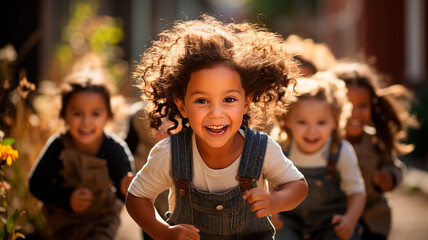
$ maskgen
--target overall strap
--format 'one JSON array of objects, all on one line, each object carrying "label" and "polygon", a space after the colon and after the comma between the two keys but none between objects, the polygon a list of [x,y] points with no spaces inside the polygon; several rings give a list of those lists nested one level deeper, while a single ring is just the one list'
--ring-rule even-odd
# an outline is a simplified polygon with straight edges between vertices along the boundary
[{"label": "overall strap", "polygon": [[256,182],[260,177],[265,155],[266,151],[267,144],[268,138],[266,134],[261,132],[255,131],[248,127],[243,127],[246,133],[245,138],[245,142],[238,173],[237,179],[239,183],[242,193],[256,186]]},{"label": "overall strap", "polygon": [[330,151],[328,156],[327,165],[327,171],[326,169],[327,178],[330,179],[333,177],[335,171],[336,165],[339,159],[340,152],[341,150],[342,142],[338,145],[336,153],[334,154]]},{"label": "overall strap", "polygon": [[192,180],[192,128],[187,128],[175,134],[171,135],[171,158],[172,162],[171,164],[173,177],[177,188],[180,195],[186,194],[188,185]]}]

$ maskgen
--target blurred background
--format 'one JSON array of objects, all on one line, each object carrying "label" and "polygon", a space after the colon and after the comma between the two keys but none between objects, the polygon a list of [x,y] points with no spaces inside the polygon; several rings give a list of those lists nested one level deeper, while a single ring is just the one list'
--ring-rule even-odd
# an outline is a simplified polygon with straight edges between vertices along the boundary
[{"label": "blurred background", "polygon": [[[20,219],[20,230],[30,238],[43,237],[43,221],[37,208],[38,202],[31,197],[26,189],[26,177],[34,161],[48,137],[60,128],[61,122],[58,118],[59,101],[56,95],[63,78],[70,72],[91,67],[103,69],[116,89],[114,101],[116,116],[111,128],[124,138],[127,130],[128,107],[140,99],[131,76],[135,65],[144,51],[159,32],[167,28],[176,20],[194,19],[202,13],[208,13],[224,21],[247,21],[266,25],[270,30],[287,37],[293,34],[327,45],[336,58],[361,58],[370,59],[378,70],[388,76],[389,84],[399,83],[406,86],[414,93],[415,99],[411,109],[421,123],[421,128],[409,130],[409,142],[415,144],[415,149],[409,156],[402,156],[402,160],[422,174],[408,179],[405,191],[396,196],[399,204],[410,205],[409,200],[417,196],[421,208],[414,209],[415,219],[395,218],[395,226],[422,224],[427,225],[428,202],[424,195],[428,182],[425,176],[428,160],[428,147],[426,139],[428,135],[428,82],[427,78],[428,60],[428,2],[424,0],[201,0],[25,0],[9,1],[3,0],[0,4],[1,31],[0,44],[0,75],[1,79],[0,94],[0,128],[6,136],[15,138],[15,148],[20,152],[20,159],[5,174],[9,179],[11,186],[8,198],[9,206],[25,210]],[[395,228],[391,239],[400,239],[397,234],[408,231],[419,231],[418,236],[428,237],[428,229]]]}]

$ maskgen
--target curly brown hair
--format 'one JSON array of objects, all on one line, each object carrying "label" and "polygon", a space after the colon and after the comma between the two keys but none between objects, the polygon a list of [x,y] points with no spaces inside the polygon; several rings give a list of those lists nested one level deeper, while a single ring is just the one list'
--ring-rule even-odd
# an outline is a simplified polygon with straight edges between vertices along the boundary
[{"label": "curly brown hair", "polygon": [[414,118],[409,115],[408,106],[412,98],[411,93],[404,87],[398,84],[385,87],[386,83],[386,77],[377,71],[374,67],[367,63],[354,61],[347,61],[343,60],[337,64],[332,68],[332,72],[339,78],[345,82],[347,86],[354,85],[366,88],[370,92],[371,98],[371,123],[376,131],[376,137],[378,148],[388,154],[403,154],[408,153],[412,150],[413,146],[399,142],[406,137],[406,129],[410,126],[417,126],[418,124]]},{"label": "curly brown hair", "polygon": [[[154,41],[151,47],[144,52],[134,74],[138,82],[138,86],[142,91],[142,100],[152,101],[152,107],[147,111],[151,122],[151,127],[158,129],[162,122],[162,118],[166,118],[173,124],[168,130],[169,135],[178,129],[188,127],[188,119],[182,117],[174,101],[175,97],[183,101],[191,73],[203,69],[211,68],[218,65],[223,65],[238,72],[241,78],[241,82],[247,96],[252,95],[252,108],[257,107],[265,113],[269,103],[275,103],[285,97],[287,85],[295,83],[295,76],[298,71],[297,65],[283,45],[283,38],[277,34],[270,32],[262,26],[248,23],[224,23],[211,16],[203,14],[195,20],[175,22],[171,28],[160,33],[158,40]],[[245,114],[242,125],[248,125],[250,118],[249,114]]]}]

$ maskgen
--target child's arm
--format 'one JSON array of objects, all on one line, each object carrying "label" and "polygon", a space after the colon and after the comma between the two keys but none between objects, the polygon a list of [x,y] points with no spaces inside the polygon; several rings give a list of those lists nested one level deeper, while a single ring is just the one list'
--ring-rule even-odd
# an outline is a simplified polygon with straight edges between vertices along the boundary
[{"label": "child's arm", "polygon": [[185,224],[181,224],[173,226],[168,225],[157,212],[152,203],[149,199],[135,196],[129,193],[127,194],[126,201],[126,206],[127,210],[130,215],[139,226],[146,232],[155,239],[200,239],[199,230],[192,225]]},{"label": "child's arm", "polygon": [[283,184],[275,191],[269,192],[262,188],[254,188],[247,191],[244,195],[244,199],[246,199],[251,205],[250,209],[256,213],[257,217],[261,218],[275,213],[292,210],[296,207],[305,199],[307,195],[308,189],[307,183],[305,179],[294,181]]},{"label": "child's arm", "polygon": [[373,176],[373,182],[378,189],[383,192],[391,191],[392,190],[398,185],[401,183],[403,174],[406,168],[403,162],[396,158],[397,159],[393,159],[393,162],[382,165],[382,167],[378,170],[376,170]]},{"label": "child's arm", "polygon": [[355,193],[348,196],[347,210],[345,215],[334,215],[331,222],[332,224],[336,224],[335,229],[337,236],[343,239],[349,239],[353,234],[356,225],[358,221],[361,216],[364,209],[366,198],[366,193]]},{"label": "child's arm", "polygon": [[121,191],[124,196],[126,196],[128,191],[128,188],[131,182],[135,175],[134,173],[130,172],[129,172],[123,177],[122,178],[120,184]]}]

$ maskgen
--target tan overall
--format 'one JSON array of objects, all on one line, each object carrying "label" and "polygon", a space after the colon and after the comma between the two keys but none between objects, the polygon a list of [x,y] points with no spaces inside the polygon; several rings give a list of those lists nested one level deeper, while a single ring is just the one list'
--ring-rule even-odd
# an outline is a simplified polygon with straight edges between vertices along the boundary
[{"label": "tan overall", "polygon": [[60,136],[65,148],[61,153],[59,158],[63,162],[64,168],[60,171],[65,180],[64,186],[78,188],[87,188],[92,192],[93,196],[92,204],[85,210],[81,212],[69,212],[64,209],[45,204],[43,207],[43,212],[45,216],[51,232],[52,239],[65,239],[82,240],[91,239],[95,240],[114,239],[118,228],[120,224],[120,220],[119,216],[123,203],[117,198],[112,190],[113,188],[112,181],[110,180],[106,161],[93,156],[85,155],[74,149],[70,134]]}]

